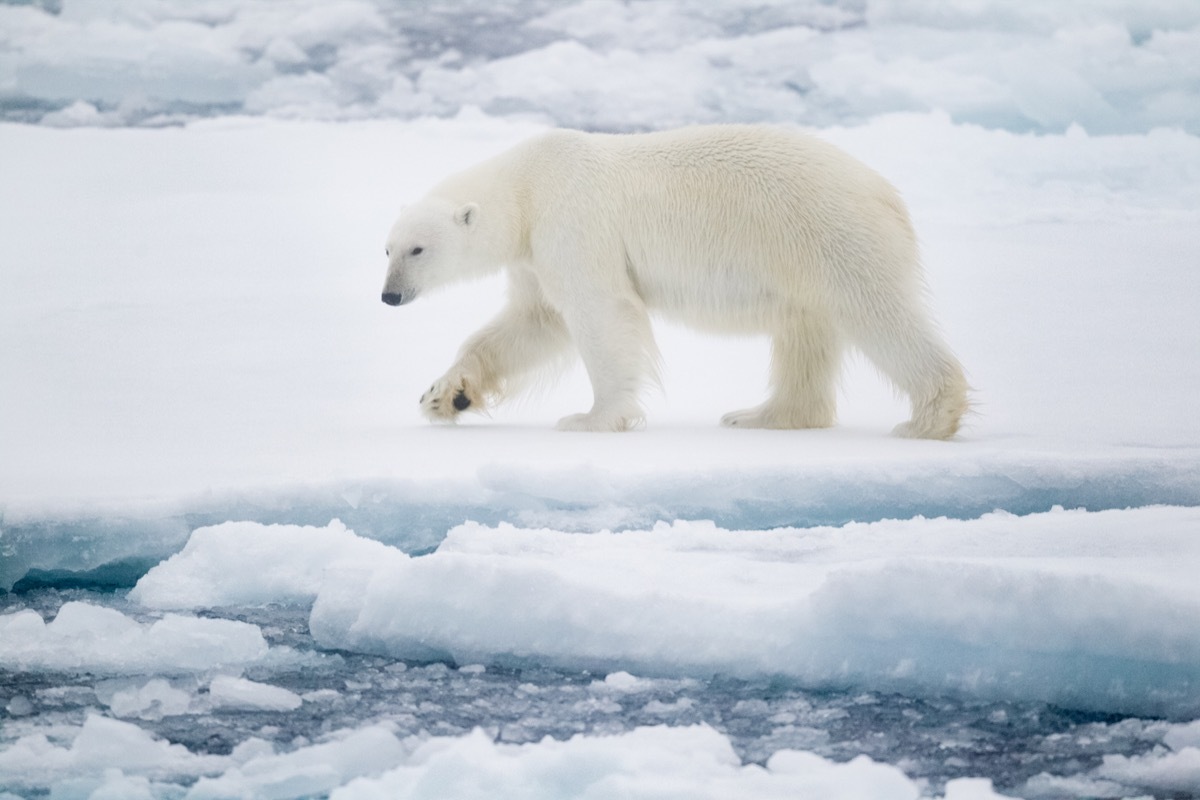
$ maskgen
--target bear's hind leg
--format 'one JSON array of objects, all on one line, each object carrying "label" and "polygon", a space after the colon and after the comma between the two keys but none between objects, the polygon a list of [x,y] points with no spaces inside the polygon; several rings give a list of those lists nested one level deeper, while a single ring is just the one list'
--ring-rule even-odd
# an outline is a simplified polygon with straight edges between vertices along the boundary
[{"label": "bear's hind leg", "polygon": [[853,328],[853,342],[912,402],[912,418],[894,429],[893,434],[907,438],[950,439],[958,430],[962,416],[969,410],[968,385],[961,365],[949,349],[923,309],[910,308],[897,304],[882,313],[860,316]]},{"label": "bear's hind leg", "polygon": [[722,417],[721,424],[730,427],[788,429],[821,428],[833,426],[836,415],[836,388],[842,350],[836,329],[825,314],[804,309],[789,321],[794,324],[773,336],[771,356],[771,394],[766,402],[754,408],[728,413]]}]

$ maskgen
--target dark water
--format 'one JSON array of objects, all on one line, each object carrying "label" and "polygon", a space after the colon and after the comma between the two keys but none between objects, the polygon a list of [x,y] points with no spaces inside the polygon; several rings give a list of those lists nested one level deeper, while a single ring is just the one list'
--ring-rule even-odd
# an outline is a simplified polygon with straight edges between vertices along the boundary
[{"label": "dark water", "polygon": [[[862,754],[900,767],[932,794],[956,777],[985,777],[1012,794],[1038,773],[1067,776],[1089,772],[1108,754],[1137,755],[1159,745],[1164,727],[1153,720],[1086,713],[1035,703],[986,703],[962,697],[911,697],[836,686],[811,687],[780,679],[653,679],[622,690],[604,682],[605,676],[525,664],[502,669],[435,663],[406,663],[371,655],[320,651],[308,631],[308,607],[217,608],[206,615],[256,624],[275,650],[291,648],[293,655],[249,670],[245,676],[307,695],[296,712],[211,711],[128,720],[195,753],[226,754],[251,736],[272,741],[280,752],[294,749],[332,732],[388,721],[399,734],[460,735],[480,727],[501,741],[517,743],[578,734],[613,734],[641,726],[706,724],[727,735],[744,761],[761,763],[780,749],[801,749],[840,761]],[[78,600],[111,607],[141,622],[155,615],[125,598],[128,589],[151,567],[180,549],[196,526],[233,519],[322,525],[339,516],[357,532],[414,554],[428,552],[462,519],[590,530],[603,497],[567,502],[534,479],[497,478],[438,490],[409,483],[368,484],[179,502],[167,510],[98,517],[0,519],[0,577],[14,590],[0,593],[0,615],[31,608],[49,621],[65,601]],[[647,526],[659,519],[712,519],[733,530],[918,515],[969,518],[994,508],[1024,514],[1057,504],[1097,509],[1171,502],[1194,505],[1198,499],[1193,467],[1139,461],[1045,473],[1022,465],[993,464],[971,479],[938,477],[934,464],[922,480],[853,481],[849,476],[789,475],[723,476],[613,487],[627,512],[626,526]],[[111,713],[102,699],[116,680],[142,685],[148,677],[0,671],[0,751],[21,735],[58,725],[79,726],[89,713]],[[202,701],[208,684],[194,675],[171,676],[172,684]],[[6,786],[0,775],[0,788],[35,794],[46,788]]]},{"label": "dark water", "polygon": [[[480,727],[501,742],[520,743],[585,734],[614,734],[641,726],[706,724],[727,735],[744,761],[762,763],[780,749],[804,749],[841,762],[862,754],[900,767],[930,793],[939,793],[946,781],[960,777],[991,777],[998,791],[1015,791],[1036,774],[1073,775],[1098,767],[1104,754],[1142,754],[1158,742],[1150,720],[1078,712],[1037,703],[984,703],[957,698],[923,698],[831,688],[814,691],[785,680],[685,679],[641,679],[628,688],[603,681],[604,675],[530,667],[501,669],[438,663],[406,663],[383,657],[319,650],[308,633],[306,607],[223,608],[208,615],[257,624],[273,647],[292,647],[300,656],[292,667],[249,669],[245,676],[308,695],[302,707],[292,712],[255,712],[224,710],[130,721],[194,752],[224,755],[251,736],[271,741],[284,752],[336,731],[388,720],[401,736],[424,733],[453,737]],[[10,709],[4,718],[43,725],[78,724],[102,706],[95,689],[105,678],[87,675],[0,671],[0,709]],[[112,606],[134,617],[139,611],[118,592],[46,588],[0,596],[0,614],[29,607],[50,618],[65,601],[79,600]],[[176,687],[201,692],[195,677],[172,679]],[[5,786],[0,775],[0,789],[25,790],[36,787]],[[0,749],[13,735],[0,734]]]}]

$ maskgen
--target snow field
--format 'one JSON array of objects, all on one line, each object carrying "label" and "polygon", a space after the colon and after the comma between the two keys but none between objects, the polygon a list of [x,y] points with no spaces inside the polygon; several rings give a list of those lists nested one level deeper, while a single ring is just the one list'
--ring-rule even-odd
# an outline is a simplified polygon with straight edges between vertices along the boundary
[{"label": "snow field", "polygon": [[[41,526],[0,568],[4,585],[20,579],[29,566],[80,571],[125,558],[161,560],[183,544],[197,510],[236,520],[246,492],[319,488],[372,478],[421,479],[423,494],[439,481],[593,465],[615,473],[787,471],[841,464],[889,463],[905,478],[911,460],[952,464],[948,476],[1020,469],[1020,484],[1035,489],[1064,476],[1089,476],[1122,458],[1194,475],[1200,434],[1190,421],[1192,400],[1200,390],[1200,340],[1189,334],[1200,311],[1200,274],[1192,268],[1200,243],[1200,139],[1177,131],[1125,137],[1015,135],[957,125],[937,114],[878,118],[861,127],[822,133],[881,170],[910,196],[938,319],[971,375],[980,415],[968,422],[965,447],[899,446],[885,436],[907,411],[867,364],[851,359],[844,374],[836,432],[731,436],[714,425],[723,412],[760,402],[766,388],[767,342],[708,337],[667,324],[655,325],[664,359],[664,393],[648,395],[649,426],[639,439],[554,438],[552,421],[591,402],[583,370],[572,371],[555,389],[448,430],[428,428],[418,417],[416,398],[448,365],[461,341],[501,305],[501,280],[456,287],[398,312],[377,300],[384,273],[382,239],[397,210],[442,176],[542,129],[470,114],[457,120],[333,125],[226,119],[175,130],[56,130],[0,124],[0,145],[25,157],[6,161],[0,208],[11,224],[0,246],[0,370],[25,377],[21,391],[0,396],[0,474],[7,523]],[[62,548],[55,532],[90,537],[96,548]],[[1122,502],[1195,502],[1177,497],[1130,498]],[[56,525],[79,517],[100,519],[100,525]],[[66,200],[53,186],[79,186]],[[1159,487],[1168,475],[1133,484]],[[108,265],[100,278],[93,257]]]}]

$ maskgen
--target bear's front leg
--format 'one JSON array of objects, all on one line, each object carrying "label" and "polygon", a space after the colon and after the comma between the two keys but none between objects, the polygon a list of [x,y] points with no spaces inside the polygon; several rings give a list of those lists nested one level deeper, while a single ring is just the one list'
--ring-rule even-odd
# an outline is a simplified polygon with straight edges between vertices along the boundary
[{"label": "bear's front leg", "polygon": [[594,392],[594,403],[590,411],[565,417],[558,422],[557,429],[564,431],[625,431],[639,426],[644,420],[640,397],[647,381],[657,379],[657,352],[648,315],[643,303],[632,292],[624,297],[593,299],[587,308],[574,310],[564,314],[585,366]]},{"label": "bear's front leg", "polygon": [[423,415],[433,422],[453,422],[462,411],[482,412],[520,387],[530,375],[554,363],[568,348],[570,340],[561,316],[541,302],[537,286],[530,276],[518,273],[511,278],[509,302],[496,318],[464,343],[454,364],[422,397],[420,403]]}]

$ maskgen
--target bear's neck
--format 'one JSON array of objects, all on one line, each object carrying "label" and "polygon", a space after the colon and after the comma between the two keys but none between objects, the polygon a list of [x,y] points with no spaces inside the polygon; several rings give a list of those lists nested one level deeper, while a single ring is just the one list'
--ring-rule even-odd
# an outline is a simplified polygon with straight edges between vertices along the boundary
[{"label": "bear's neck", "polygon": [[524,177],[510,151],[448,178],[435,192],[457,206],[473,203],[479,206],[477,224],[475,252],[488,254],[486,258],[471,266],[471,273],[481,276],[498,272],[504,267],[527,259],[529,250],[525,213],[527,192]]}]

